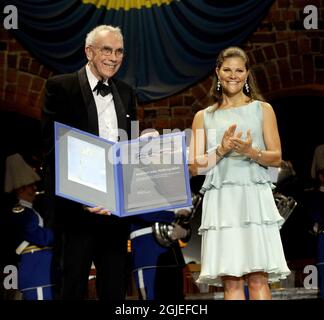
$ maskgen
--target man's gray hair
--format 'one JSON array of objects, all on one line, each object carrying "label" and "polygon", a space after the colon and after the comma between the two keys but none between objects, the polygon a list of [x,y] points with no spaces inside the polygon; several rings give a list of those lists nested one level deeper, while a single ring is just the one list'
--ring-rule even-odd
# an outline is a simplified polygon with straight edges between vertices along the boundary
[{"label": "man's gray hair", "polygon": [[120,28],[108,25],[102,25],[95,27],[93,30],[88,33],[86,38],[85,45],[86,47],[94,44],[97,38],[99,32],[100,33],[102,31],[106,31],[114,33],[121,38],[122,42],[123,40],[123,36]]}]

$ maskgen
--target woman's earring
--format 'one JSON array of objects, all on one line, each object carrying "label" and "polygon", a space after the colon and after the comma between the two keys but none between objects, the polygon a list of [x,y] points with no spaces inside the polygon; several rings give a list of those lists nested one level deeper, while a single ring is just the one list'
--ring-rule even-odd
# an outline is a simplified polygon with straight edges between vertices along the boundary
[{"label": "woman's earring", "polygon": [[249,86],[246,80],[245,84],[245,88],[247,93],[249,93],[250,89],[249,91]]},{"label": "woman's earring", "polygon": [[217,87],[216,90],[219,91],[220,91],[220,82],[218,79],[217,83]]}]

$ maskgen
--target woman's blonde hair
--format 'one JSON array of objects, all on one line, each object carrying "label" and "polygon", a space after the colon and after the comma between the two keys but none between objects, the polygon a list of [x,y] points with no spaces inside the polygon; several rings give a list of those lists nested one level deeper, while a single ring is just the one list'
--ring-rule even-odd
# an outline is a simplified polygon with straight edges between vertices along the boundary
[{"label": "woman's blonde hair", "polygon": [[[249,70],[249,74],[247,79],[247,83],[249,87],[249,91],[248,93],[244,85],[243,92],[249,97],[253,100],[259,100],[264,101],[264,99],[258,88],[253,72],[250,68],[250,65],[248,56],[244,50],[238,47],[232,46],[234,47],[229,47],[221,51],[216,61],[216,68],[219,69],[227,58],[239,57],[243,60],[245,64],[246,70]],[[215,73],[210,91],[209,92],[210,100],[210,104],[215,104],[215,108],[212,109],[215,110],[222,104],[223,100],[222,88],[217,90],[218,77],[216,73]]]}]

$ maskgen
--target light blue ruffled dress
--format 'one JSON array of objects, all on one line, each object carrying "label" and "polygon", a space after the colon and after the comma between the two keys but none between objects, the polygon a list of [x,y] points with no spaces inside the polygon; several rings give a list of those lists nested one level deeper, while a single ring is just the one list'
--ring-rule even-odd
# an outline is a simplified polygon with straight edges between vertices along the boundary
[{"label": "light blue ruffled dress", "polygon": [[[284,221],[277,210],[272,193],[272,184],[267,169],[256,162],[236,153],[232,152],[226,157],[219,161],[217,165],[208,171],[203,186],[206,190],[203,202],[202,220],[199,232],[202,236],[201,261],[201,272],[197,282],[218,286],[222,285],[221,276],[228,275],[239,277],[252,272],[262,271],[269,273],[269,282],[275,282],[287,277],[290,273],[286,263],[279,230]],[[254,101],[236,108],[220,109],[213,112],[210,106],[204,110],[204,122],[207,139],[206,150],[215,150],[216,146],[221,143],[224,131],[232,124],[237,124],[236,132],[242,131],[245,140],[247,129],[251,130],[253,146],[265,150],[262,131],[263,119],[263,113],[260,101]]]}]

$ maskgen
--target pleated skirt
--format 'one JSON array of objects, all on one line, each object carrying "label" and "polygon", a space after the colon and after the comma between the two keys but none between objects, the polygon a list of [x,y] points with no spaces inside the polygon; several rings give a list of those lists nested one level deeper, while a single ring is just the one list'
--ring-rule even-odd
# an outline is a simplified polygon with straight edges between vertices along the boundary
[{"label": "pleated skirt", "polygon": [[290,273],[285,258],[279,230],[284,221],[277,209],[273,197],[271,187],[267,184],[252,184],[243,186],[235,185],[224,185],[219,189],[213,188],[207,191],[204,198],[202,220],[199,232],[202,236],[201,257],[201,271],[197,282],[218,286],[222,286],[222,276],[231,276],[240,277],[255,272],[267,272],[269,282],[276,282],[287,277]]}]

